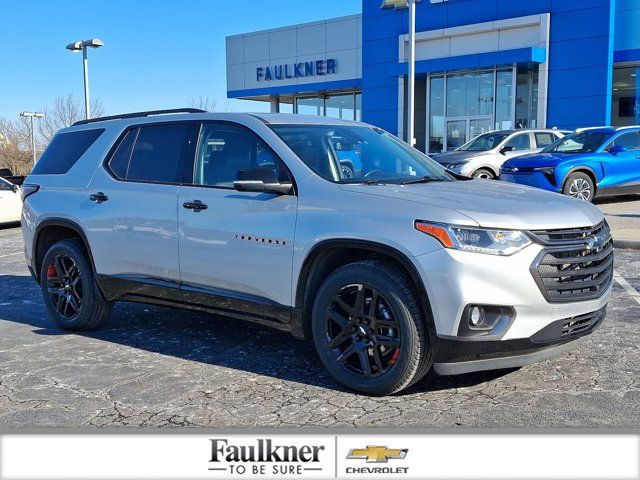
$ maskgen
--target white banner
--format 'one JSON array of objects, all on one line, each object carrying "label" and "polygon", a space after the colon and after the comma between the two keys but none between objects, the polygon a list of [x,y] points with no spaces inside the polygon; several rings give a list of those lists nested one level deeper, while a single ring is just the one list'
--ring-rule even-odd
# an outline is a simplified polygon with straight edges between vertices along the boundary
[{"label": "white banner", "polygon": [[539,479],[640,479],[640,438],[636,435],[561,434],[557,435],[481,434],[369,434],[365,435],[257,434],[253,435],[199,434],[46,434],[32,435],[11,434],[2,436],[0,443],[0,476],[3,480],[78,479],[320,479]]}]

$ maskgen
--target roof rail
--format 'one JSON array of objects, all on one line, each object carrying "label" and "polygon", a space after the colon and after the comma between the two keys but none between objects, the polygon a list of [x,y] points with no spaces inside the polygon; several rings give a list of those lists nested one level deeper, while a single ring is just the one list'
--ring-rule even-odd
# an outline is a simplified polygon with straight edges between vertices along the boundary
[{"label": "roof rail", "polygon": [[100,117],[92,119],[88,119],[75,122],[73,126],[85,125],[87,124],[104,121],[132,118],[146,117],[150,116],[168,114],[191,113],[208,113],[204,110],[191,108],[181,108],[177,109],[157,110],[123,114],[110,116]]},{"label": "roof rail", "polygon": [[632,126],[628,126],[616,127],[615,130],[618,131],[622,131],[630,129],[639,129],[640,127],[640,126],[636,125],[630,125]]},{"label": "roof rail", "polygon": [[593,130],[612,129],[614,129],[614,127],[610,126],[595,126],[591,127],[579,128],[575,130],[576,133],[580,133]]}]

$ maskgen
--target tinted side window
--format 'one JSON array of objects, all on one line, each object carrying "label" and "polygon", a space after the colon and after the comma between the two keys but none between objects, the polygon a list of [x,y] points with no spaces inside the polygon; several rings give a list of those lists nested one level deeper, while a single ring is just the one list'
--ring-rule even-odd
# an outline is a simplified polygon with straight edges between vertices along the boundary
[{"label": "tinted side window", "polygon": [[552,133],[541,132],[539,133],[535,133],[536,142],[538,148],[544,148],[551,144],[557,139]]},{"label": "tinted side window", "polygon": [[613,145],[626,147],[630,150],[636,150],[640,149],[640,132],[632,132],[619,136],[613,143]]},{"label": "tinted side window", "polygon": [[280,161],[266,144],[258,137],[246,128],[234,125],[220,124],[203,124],[194,170],[194,184],[197,185],[233,188],[234,182],[243,171],[258,168],[271,171],[280,182],[290,181],[289,176]]},{"label": "tinted side window", "polygon": [[164,124],[140,128],[130,160],[126,180],[163,183],[179,183],[181,179],[181,157],[190,150],[190,133],[193,127],[189,124]]},{"label": "tinted side window", "polygon": [[531,149],[531,145],[530,136],[528,133],[524,133],[517,135],[507,142],[506,146],[510,146],[515,147],[515,151],[527,150]]},{"label": "tinted side window", "polygon": [[38,161],[32,172],[33,175],[60,174],[66,174],[75,164],[86,151],[98,138],[104,131],[104,129],[94,129],[75,132],[63,133],[56,135]]},{"label": "tinted side window", "polygon": [[124,179],[126,178],[134,143],[137,137],[138,129],[134,129],[129,131],[128,131],[110,160],[109,165],[110,170],[120,179]]}]

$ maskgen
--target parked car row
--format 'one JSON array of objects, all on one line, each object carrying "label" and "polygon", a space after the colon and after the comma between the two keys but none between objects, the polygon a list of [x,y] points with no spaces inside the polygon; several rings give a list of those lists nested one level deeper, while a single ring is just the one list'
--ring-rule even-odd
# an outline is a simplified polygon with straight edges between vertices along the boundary
[{"label": "parked car row", "polygon": [[470,177],[493,179],[535,187],[567,195],[589,202],[597,197],[623,194],[640,193],[640,126],[627,127],[598,127],[578,130],[572,133],[556,130],[530,130],[490,132],[479,136],[456,151],[433,155],[434,159],[451,171]]}]

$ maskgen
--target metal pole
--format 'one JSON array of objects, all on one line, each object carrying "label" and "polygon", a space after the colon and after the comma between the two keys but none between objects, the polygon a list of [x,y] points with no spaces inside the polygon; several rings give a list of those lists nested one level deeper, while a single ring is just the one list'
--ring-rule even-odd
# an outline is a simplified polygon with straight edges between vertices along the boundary
[{"label": "metal pole", "polygon": [[415,120],[415,35],[416,13],[416,0],[408,0],[409,12],[409,61],[408,84],[408,111],[407,134],[407,143],[413,146],[414,144]]},{"label": "metal pole", "polygon": [[89,120],[91,116],[90,111],[89,81],[88,72],[88,64],[87,47],[83,45],[82,49],[83,55],[84,84],[85,102],[85,118]]},{"label": "metal pole", "polygon": [[31,133],[31,139],[32,149],[33,163],[35,167],[36,161],[36,150],[35,145],[34,124],[34,115],[32,115],[31,117],[30,115]]}]

